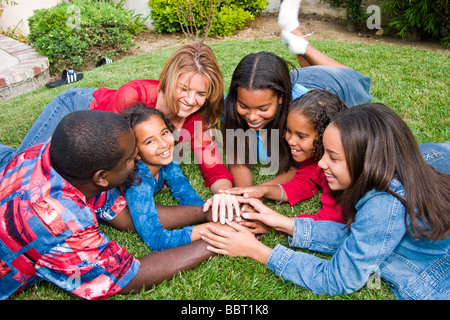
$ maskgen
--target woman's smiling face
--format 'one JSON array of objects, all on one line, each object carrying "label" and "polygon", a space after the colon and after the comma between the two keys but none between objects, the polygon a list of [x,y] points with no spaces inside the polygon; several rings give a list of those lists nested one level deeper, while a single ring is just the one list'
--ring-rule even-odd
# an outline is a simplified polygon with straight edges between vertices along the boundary
[{"label": "woman's smiling face", "polygon": [[275,118],[278,107],[281,102],[281,98],[278,98],[271,89],[257,90],[249,90],[242,88],[237,88],[237,112],[248,124],[249,128],[257,130],[263,129],[266,126]]},{"label": "woman's smiling face", "polygon": [[178,79],[178,83],[176,91],[176,97],[179,104],[179,111],[177,116],[181,118],[185,118],[192,114],[196,112],[205,105],[208,95],[210,84],[209,79],[204,75],[200,74],[196,74],[191,77],[189,83],[189,74],[184,72]]}]

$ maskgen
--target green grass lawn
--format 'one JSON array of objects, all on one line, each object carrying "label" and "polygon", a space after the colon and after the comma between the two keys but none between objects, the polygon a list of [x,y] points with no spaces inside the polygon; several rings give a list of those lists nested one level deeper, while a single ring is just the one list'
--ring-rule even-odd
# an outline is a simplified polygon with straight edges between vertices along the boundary
[{"label": "green grass lawn", "polygon": [[[433,52],[405,47],[324,41],[310,41],[315,47],[337,60],[372,78],[372,89],[373,101],[383,103],[390,107],[406,120],[419,143],[428,142],[441,142],[450,140],[449,76],[450,66],[449,52]],[[360,300],[390,300],[395,298],[384,283],[377,289],[365,287],[352,294],[333,297],[322,296],[283,280],[263,265],[249,259],[218,256],[209,260],[192,270],[176,276],[171,280],[149,290],[127,296],[118,295],[109,299],[121,300],[158,299],[255,300],[321,300],[325,299],[344,300],[356,299]],[[51,89],[43,88],[0,104],[0,142],[14,147],[18,146],[39,114],[56,95],[66,89],[76,87],[103,87],[116,88],[128,81],[141,78],[157,79],[163,65],[175,48],[171,48],[117,61],[106,66],[85,72],[82,80],[73,84]],[[297,65],[296,57],[289,53],[278,38],[273,40],[231,41],[210,44],[217,56],[223,72],[227,89],[234,68],[243,56],[251,52],[272,51]],[[102,224],[101,228],[109,238],[116,241],[137,257],[151,253],[136,234],[120,232]],[[43,282],[14,296],[10,299],[78,299],[53,285]],[[319,196],[291,208],[288,204],[278,206],[268,201],[268,205],[287,215],[317,211],[320,205]],[[182,164],[182,170],[205,201],[211,194],[204,186],[201,174],[196,165]],[[262,241],[272,247],[279,243],[288,246],[287,237],[276,233],[266,234]],[[163,204],[175,204],[167,189],[156,196],[156,202]],[[270,178],[266,176],[256,176],[256,184]],[[327,259],[325,255],[311,253]]]}]

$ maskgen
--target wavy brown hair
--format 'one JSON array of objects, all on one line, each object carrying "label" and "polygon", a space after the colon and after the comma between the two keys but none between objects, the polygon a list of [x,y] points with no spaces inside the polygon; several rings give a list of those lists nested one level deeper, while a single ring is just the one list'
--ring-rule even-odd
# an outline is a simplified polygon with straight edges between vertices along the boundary
[{"label": "wavy brown hair", "polygon": [[174,114],[179,113],[179,105],[175,97],[179,77],[183,74],[188,74],[188,84],[194,75],[199,74],[206,76],[209,80],[210,84],[206,103],[200,110],[205,129],[216,127],[223,112],[224,104],[224,83],[222,74],[217,60],[212,50],[208,46],[201,42],[192,42],[183,45],[176,50],[167,61],[159,77],[160,85],[160,90],[165,96],[167,104]]},{"label": "wavy brown hair", "polygon": [[[405,206],[405,224],[409,232],[417,239],[441,240],[450,237],[450,175],[439,172],[425,161],[414,137],[407,125],[394,111],[382,104],[375,103],[355,107],[346,112],[340,113],[330,124],[339,129],[351,182],[350,186],[338,195],[340,205],[344,204],[347,224],[348,228],[355,219],[356,213],[355,205],[366,193],[373,189],[394,195]],[[394,178],[398,179],[403,185],[406,196],[402,197],[388,188]]]}]

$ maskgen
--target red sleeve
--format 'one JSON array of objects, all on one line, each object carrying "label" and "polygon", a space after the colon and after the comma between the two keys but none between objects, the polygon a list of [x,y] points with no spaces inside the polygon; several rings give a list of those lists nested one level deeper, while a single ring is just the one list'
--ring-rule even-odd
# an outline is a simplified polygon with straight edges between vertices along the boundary
[{"label": "red sleeve", "polygon": [[150,107],[155,107],[156,105],[158,91],[159,81],[148,79],[144,79],[142,80],[134,80],[122,85],[118,90],[104,88],[100,88],[93,93],[95,99],[91,102],[90,109],[95,110],[108,111],[118,113],[138,103],[142,103]]},{"label": "red sleeve", "polygon": [[318,191],[320,183],[319,177],[320,169],[317,164],[311,160],[307,160],[302,163],[297,171],[294,177],[291,181],[287,183],[282,185],[288,197],[290,205],[294,205],[299,202],[307,200],[314,196]]},{"label": "red sleeve", "polygon": [[345,223],[345,218],[339,205],[335,199],[331,194],[332,192],[328,185],[324,172],[321,170],[318,180],[323,191],[320,199],[322,207],[318,212],[312,215],[310,214],[301,214],[295,217],[298,218],[311,218],[314,220],[321,220],[334,221],[340,223]]},{"label": "red sleeve", "polygon": [[233,178],[223,161],[223,155],[219,149],[219,145],[217,142],[211,141],[211,135],[203,130],[201,117],[199,113],[196,113],[186,118],[182,128],[186,130],[190,136],[191,149],[194,153],[197,164],[198,163],[204,179],[206,187],[210,187],[215,181],[222,179],[228,180],[233,184]]}]

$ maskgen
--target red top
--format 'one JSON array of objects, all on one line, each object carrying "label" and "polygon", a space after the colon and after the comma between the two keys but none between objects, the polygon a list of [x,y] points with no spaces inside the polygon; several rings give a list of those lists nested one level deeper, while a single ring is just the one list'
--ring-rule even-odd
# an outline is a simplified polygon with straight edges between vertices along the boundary
[{"label": "red top", "polygon": [[300,166],[296,173],[295,177],[289,182],[282,185],[288,197],[290,205],[293,205],[300,201],[304,201],[309,199],[318,193],[319,188],[322,188],[322,194],[320,199],[323,207],[315,214],[301,214],[296,217],[311,218],[315,220],[322,220],[335,221],[341,223],[345,222],[344,217],[339,208],[339,206],[335,199],[331,195],[331,190],[328,185],[327,180],[323,171],[318,165],[318,163],[312,160],[305,160]]},{"label": "red top", "polygon": [[[223,162],[223,156],[218,150],[218,144],[212,143],[202,126],[202,121],[200,113],[196,112],[185,119],[181,129],[186,130],[189,135],[183,134],[183,130],[180,130],[180,143],[186,139],[190,139],[191,145],[191,149],[194,153],[196,158],[196,163],[198,163],[205,181],[205,186],[209,187],[216,181],[220,179],[227,179],[233,183],[233,178]],[[138,103],[142,103],[149,107],[155,108],[157,101],[159,80],[143,79],[130,81],[122,86],[117,90],[104,88],[100,88],[93,93],[94,97],[89,109],[95,110],[108,111],[118,113]],[[195,142],[195,132],[202,133],[201,138]],[[185,158],[190,162],[190,157]],[[194,129],[202,129],[197,131]]]}]

